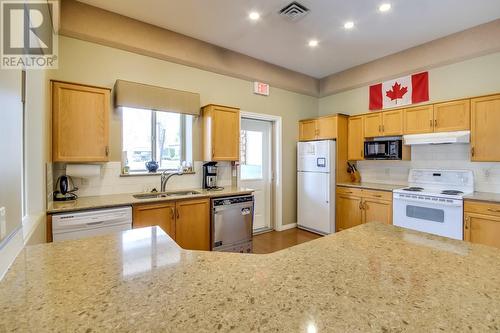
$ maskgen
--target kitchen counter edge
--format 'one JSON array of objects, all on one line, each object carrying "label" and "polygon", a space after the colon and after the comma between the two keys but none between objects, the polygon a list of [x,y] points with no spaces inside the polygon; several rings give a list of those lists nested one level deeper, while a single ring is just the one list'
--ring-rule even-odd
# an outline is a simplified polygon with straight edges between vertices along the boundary
[{"label": "kitchen counter edge", "polygon": [[81,197],[72,202],[53,202],[49,203],[46,213],[49,215],[60,213],[98,209],[132,205],[174,201],[207,198],[225,197],[229,196],[250,194],[254,192],[253,189],[234,187],[229,187],[219,191],[209,191],[202,189],[188,189],[194,191],[201,192],[201,194],[156,198],[144,199],[138,199],[133,197],[134,193],[115,194],[95,196]]}]

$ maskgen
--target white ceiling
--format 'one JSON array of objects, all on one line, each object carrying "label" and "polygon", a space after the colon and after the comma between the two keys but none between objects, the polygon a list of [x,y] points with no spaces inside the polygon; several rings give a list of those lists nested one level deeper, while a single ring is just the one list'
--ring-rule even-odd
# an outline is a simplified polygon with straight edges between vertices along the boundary
[{"label": "white ceiling", "polygon": [[[278,15],[278,11],[293,0],[79,0],[85,3],[124,15],[217,45],[318,78],[326,76],[349,68],[465,29],[500,18],[500,0],[298,0],[310,9],[310,13],[297,22],[291,22]],[[391,12],[379,13],[378,6],[383,2],[392,2]],[[258,22],[248,20],[248,13],[254,9],[262,15]],[[343,24],[348,20],[354,21],[356,25],[352,31],[344,31]],[[314,37],[321,43],[314,50],[307,46],[308,41]]]}]

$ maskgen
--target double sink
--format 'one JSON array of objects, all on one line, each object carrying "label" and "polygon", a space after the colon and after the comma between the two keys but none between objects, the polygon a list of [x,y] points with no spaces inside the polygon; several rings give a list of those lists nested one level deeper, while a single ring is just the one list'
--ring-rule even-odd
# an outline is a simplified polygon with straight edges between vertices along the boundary
[{"label": "double sink", "polygon": [[162,192],[142,193],[138,194],[134,194],[133,197],[137,199],[145,199],[162,198],[191,195],[198,195],[202,193],[197,191],[187,190],[189,191],[176,191]]}]

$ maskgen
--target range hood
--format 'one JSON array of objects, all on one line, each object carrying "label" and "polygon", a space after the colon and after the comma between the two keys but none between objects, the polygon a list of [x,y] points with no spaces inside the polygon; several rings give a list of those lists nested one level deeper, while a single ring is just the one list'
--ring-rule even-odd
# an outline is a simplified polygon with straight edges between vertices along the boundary
[{"label": "range hood", "polygon": [[453,132],[449,132],[431,133],[425,134],[403,135],[403,141],[404,145],[412,145],[435,144],[444,144],[459,143],[464,144],[470,142],[470,131],[457,131]]}]

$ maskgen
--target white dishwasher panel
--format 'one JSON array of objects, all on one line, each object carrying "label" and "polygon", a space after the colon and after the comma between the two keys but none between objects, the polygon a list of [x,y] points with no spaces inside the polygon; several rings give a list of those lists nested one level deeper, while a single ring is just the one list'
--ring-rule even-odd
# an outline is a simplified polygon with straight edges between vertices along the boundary
[{"label": "white dishwasher panel", "polygon": [[132,208],[129,206],[116,208],[95,210],[68,213],[54,214],[52,218],[52,225],[53,241],[71,240],[102,235],[122,231],[128,230],[132,228]]}]

